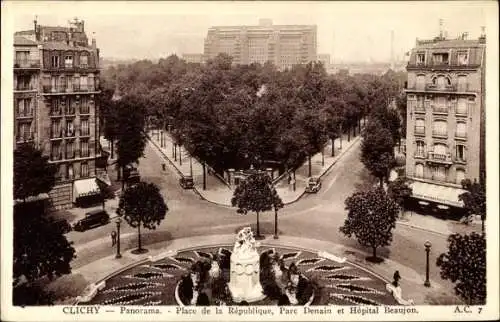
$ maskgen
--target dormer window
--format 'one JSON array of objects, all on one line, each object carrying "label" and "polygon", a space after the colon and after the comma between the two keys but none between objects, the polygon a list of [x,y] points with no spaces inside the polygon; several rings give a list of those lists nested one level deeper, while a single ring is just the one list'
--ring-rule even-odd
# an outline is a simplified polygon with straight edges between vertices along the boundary
[{"label": "dormer window", "polygon": [[444,65],[449,63],[449,54],[447,53],[437,53],[433,54],[433,63],[439,65]]},{"label": "dormer window", "polygon": [[416,58],[416,63],[420,65],[425,63],[425,53],[417,53]]},{"label": "dormer window", "polygon": [[468,54],[465,52],[459,52],[458,55],[458,64],[461,65],[467,65],[468,63]]},{"label": "dormer window", "polygon": [[88,66],[88,55],[86,54],[81,54],[80,59],[80,65],[83,66]]},{"label": "dormer window", "polygon": [[73,67],[73,56],[69,55],[66,55],[65,58],[65,66],[66,68],[70,68]]}]

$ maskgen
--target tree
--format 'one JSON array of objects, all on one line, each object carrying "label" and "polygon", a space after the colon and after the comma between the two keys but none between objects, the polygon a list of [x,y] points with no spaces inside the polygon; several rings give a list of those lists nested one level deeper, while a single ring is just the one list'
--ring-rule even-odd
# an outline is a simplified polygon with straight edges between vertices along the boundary
[{"label": "tree", "polygon": [[57,171],[57,167],[52,164],[48,164],[48,156],[43,156],[41,151],[36,149],[32,144],[26,143],[17,147],[17,148],[14,152],[14,198],[25,200],[30,196],[35,196],[41,193],[47,193],[51,190],[55,183],[55,175]]},{"label": "tree", "polygon": [[342,134],[342,125],[345,121],[342,113],[345,108],[345,104],[343,100],[339,98],[335,97],[330,97],[327,101],[324,112],[326,117],[326,132],[332,143],[331,157],[335,156],[334,155],[335,139],[339,138]]},{"label": "tree", "polygon": [[340,231],[348,237],[355,236],[360,244],[366,247],[371,247],[373,251],[373,256],[366,258],[377,263],[383,260],[376,257],[376,248],[383,246],[388,246],[392,240],[392,230],[395,226],[399,209],[397,204],[390,198],[382,188],[376,188],[367,191],[356,192],[351,196],[346,199],[345,204],[348,211],[348,215],[342,227],[340,227]]},{"label": "tree", "polygon": [[362,151],[361,160],[370,173],[379,179],[380,187],[383,187],[383,183],[384,179],[388,178],[390,169],[395,165],[395,162],[393,148],[393,140],[390,131],[382,127],[381,122],[370,120],[363,133],[363,138],[361,150]]},{"label": "tree", "polygon": [[42,277],[47,277],[51,280],[54,276],[58,276],[71,273],[70,261],[75,257],[75,251],[64,235],[60,225],[55,225],[53,220],[43,216],[43,213],[36,212],[29,204],[22,204],[14,207],[14,220],[13,267],[14,283],[17,284],[24,280],[30,283]]},{"label": "tree", "polygon": [[[144,132],[145,119],[144,110],[143,111],[145,103],[140,98],[133,96],[125,96],[117,102],[118,118],[117,116],[118,127],[117,140],[118,138],[117,149],[118,156],[117,165],[123,171],[124,168],[132,163],[137,162],[143,156],[143,152],[146,144],[146,136]],[[122,190],[124,186],[125,179],[123,176],[122,181]]]},{"label": "tree", "polygon": [[470,305],[484,305],[486,298],[486,240],[484,234],[471,233],[467,235],[453,234],[448,237],[448,252],[441,254],[438,258],[436,263],[441,269],[440,275],[444,279],[448,279],[455,284],[455,290],[456,294],[466,301]]},{"label": "tree", "polygon": [[261,239],[260,231],[259,214],[262,212],[271,210],[276,206],[275,210],[281,207],[282,202],[277,193],[272,183],[271,177],[267,174],[259,171],[253,171],[245,180],[241,181],[237,188],[235,190],[231,201],[232,207],[238,207],[237,213],[246,215],[248,211],[252,211],[256,213],[257,217],[257,226],[256,237]]},{"label": "tree", "polygon": [[168,208],[157,186],[151,183],[140,182],[127,188],[120,198],[117,213],[121,218],[122,216],[130,226],[138,229],[138,247],[136,251],[138,253],[142,253],[148,251],[142,248],[141,239],[141,224],[144,228],[151,229],[155,229],[165,217]]},{"label": "tree", "polygon": [[470,179],[466,179],[461,182],[463,189],[467,190],[467,191],[459,195],[459,199],[464,203],[464,207],[467,212],[471,215],[478,215],[481,217],[482,225],[482,231],[484,234],[485,228],[484,224],[486,217],[486,187],[480,183],[475,180],[472,183]]},{"label": "tree", "polygon": [[388,184],[387,194],[397,203],[400,208],[402,213],[404,210],[404,206],[405,202],[412,194],[412,188],[408,185],[411,181],[406,177],[398,177],[393,181]]}]

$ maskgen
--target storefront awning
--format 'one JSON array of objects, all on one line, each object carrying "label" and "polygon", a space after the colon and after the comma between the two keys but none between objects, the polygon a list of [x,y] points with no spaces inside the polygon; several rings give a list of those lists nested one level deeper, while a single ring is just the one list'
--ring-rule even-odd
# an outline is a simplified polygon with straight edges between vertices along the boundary
[{"label": "storefront awning", "polygon": [[100,194],[100,190],[98,186],[95,178],[88,178],[90,179],[86,179],[78,180],[74,181],[73,198],[73,202],[75,202],[77,198],[94,195],[98,195]]},{"label": "storefront awning", "polygon": [[457,188],[438,185],[424,182],[415,181],[411,184],[412,190],[412,196],[415,198],[429,201],[440,204],[457,207],[463,207],[463,202],[459,200],[459,195],[465,192],[465,190]]}]

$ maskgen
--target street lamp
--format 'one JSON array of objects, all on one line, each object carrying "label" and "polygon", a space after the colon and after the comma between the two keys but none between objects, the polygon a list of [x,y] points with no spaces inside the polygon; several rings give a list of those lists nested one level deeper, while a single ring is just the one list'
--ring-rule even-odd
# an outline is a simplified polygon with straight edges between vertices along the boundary
[{"label": "street lamp", "polygon": [[120,225],[122,220],[119,216],[116,221],[117,231],[117,242],[116,240],[117,249],[115,258],[119,259],[119,258],[123,257],[122,256],[120,252]]},{"label": "street lamp", "polygon": [[426,241],[424,245],[425,246],[426,256],[426,281],[425,279],[424,285],[425,287],[429,287],[431,286],[429,278],[429,257],[430,249],[432,245],[430,241]]}]

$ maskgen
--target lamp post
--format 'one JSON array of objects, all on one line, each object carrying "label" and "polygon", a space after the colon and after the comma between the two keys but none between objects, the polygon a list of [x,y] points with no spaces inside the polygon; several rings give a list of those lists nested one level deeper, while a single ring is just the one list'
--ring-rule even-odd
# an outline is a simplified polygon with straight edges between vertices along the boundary
[{"label": "lamp post", "polygon": [[119,258],[123,257],[122,256],[120,252],[120,225],[122,220],[119,216],[116,221],[117,231],[117,239],[116,243],[117,247],[116,254],[115,258],[119,259]]},{"label": "lamp post", "polygon": [[425,279],[424,285],[425,287],[429,287],[431,286],[429,278],[429,257],[430,249],[432,245],[430,241],[426,241],[424,245],[425,246],[426,256],[426,281]]}]

